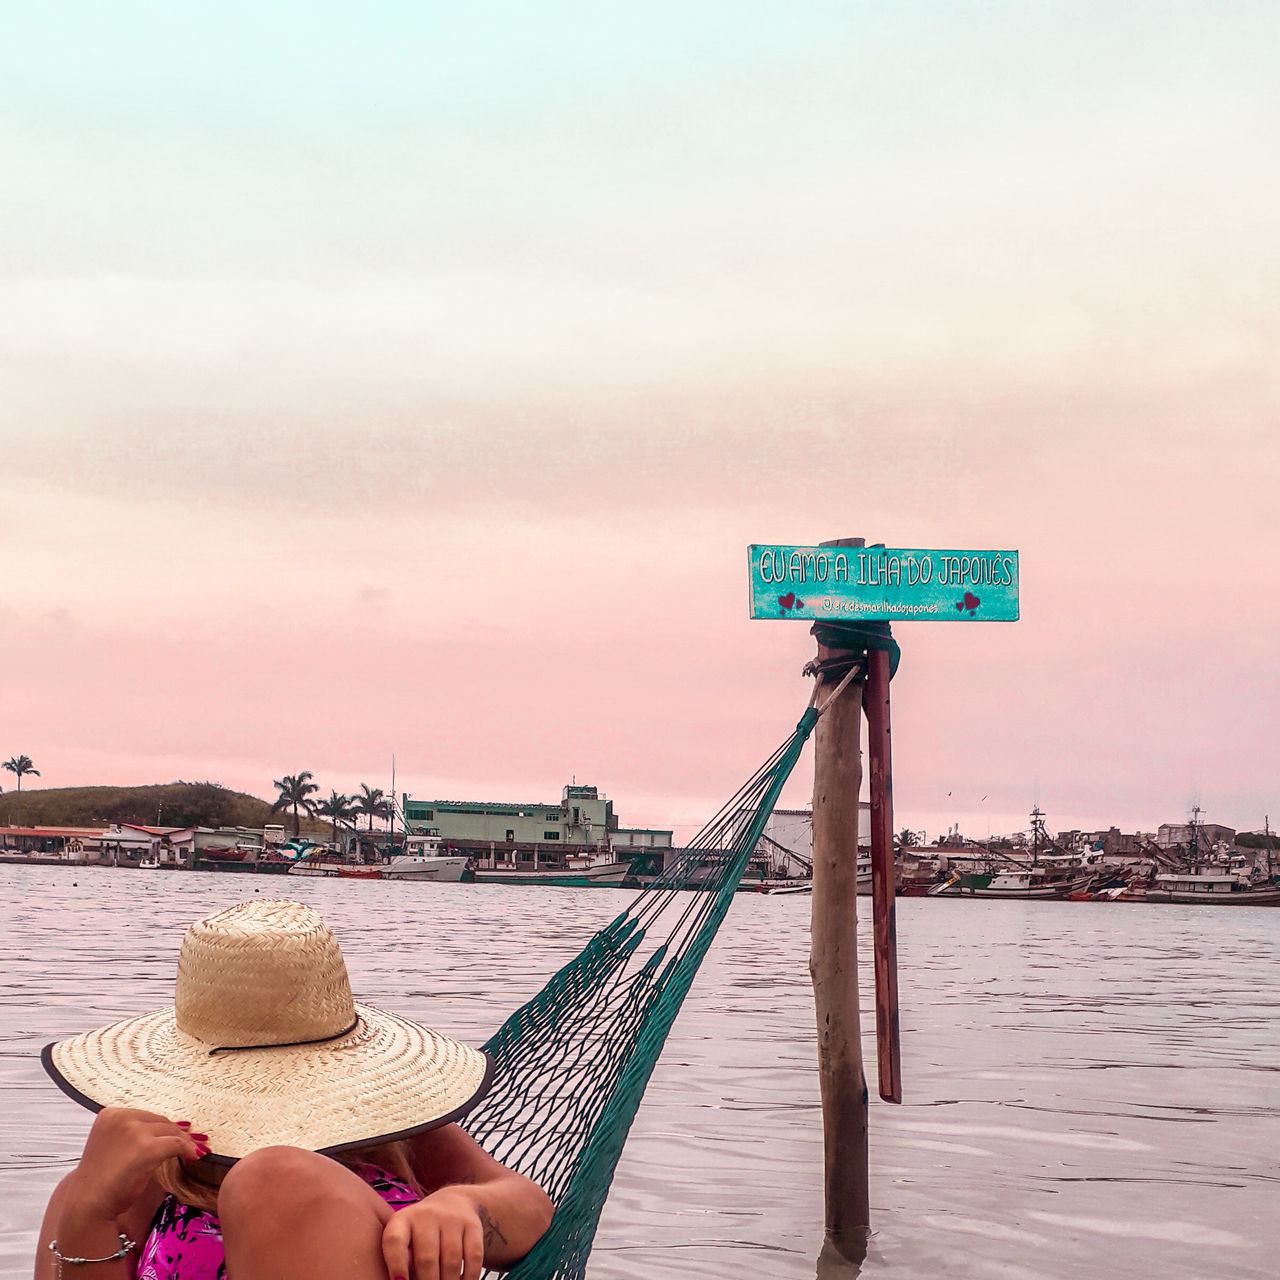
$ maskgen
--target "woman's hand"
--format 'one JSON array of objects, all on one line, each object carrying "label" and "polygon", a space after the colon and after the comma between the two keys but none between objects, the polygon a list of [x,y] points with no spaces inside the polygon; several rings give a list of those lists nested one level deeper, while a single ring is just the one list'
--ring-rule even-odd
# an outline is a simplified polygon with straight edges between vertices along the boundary
[{"label": "woman's hand", "polygon": [[391,1280],[479,1280],[487,1244],[486,1233],[494,1230],[471,1188],[453,1185],[435,1192],[417,1203],[398,1210],[384,1228],[382,1240],[383,1256]]},{"label": "woman's hand", "polygon": [[174,1122],[153,1113],[109,1106],[97,1114],[78,1166],[69,1180],[74,1182],[74,1201],[80,1215],[112,1222],[125,1214],[144,1193],[155,1171],[165,1160],[175,1157],[188,1160],[197,1159],[208,1153],[203,1134],[190,1134],[186,1122]]}]

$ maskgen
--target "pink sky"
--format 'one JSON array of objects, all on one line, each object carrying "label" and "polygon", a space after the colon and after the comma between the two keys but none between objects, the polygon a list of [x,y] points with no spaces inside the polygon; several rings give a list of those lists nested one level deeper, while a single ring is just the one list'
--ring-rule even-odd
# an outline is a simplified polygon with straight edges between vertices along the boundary
[{"label": "pink sky", "polygon": [[[24,63],[7,153],[39,178],[0,214],[0,499],[6,550],[0,610],[0,756],[30,754],[49,786],[211,778],[267,797],[281,775],[310,768],[324,789],[388,784],[393,751],[401,789],[423,798],[552,799],[572,775],[609,793],[625,824],[696,827],[787,733],[808,697],[798,671],[813,650],[805,626],[746,619],[746,545],[858,535],[897,546],[1020,549],[1023,621],[1010,625],[899,624],[904,663],[894,689],[897,825],[982,835],[1022,827],[1033,802],[1058,826],[1152,828],[1202,805],[1207,819],[1246,829],[1277,818],[1280,483],[1274,78],[1252,17],[1197,26],[1196,8],[1173,5],[1182,18],[1153,27],[1047,5],[1036,22],[966,27],[960,45],[903,14],[859,30],[815,9],[802,29],[706,28],[710,47],[655,39],[646,62],[621,57],[635,31],[595,29],[547,50],[541,76],[484,59],[465,21],[447,35],[471,76],[443,110],[371,34],[349,114],[322,108],[323,51],[304,48],[289,95],[275,93],[272,63],[214,43],[180,86],[152,66]],[[806,803],[806,762],[785,799]],[[218,86],[236,62],[235,110]]]}]

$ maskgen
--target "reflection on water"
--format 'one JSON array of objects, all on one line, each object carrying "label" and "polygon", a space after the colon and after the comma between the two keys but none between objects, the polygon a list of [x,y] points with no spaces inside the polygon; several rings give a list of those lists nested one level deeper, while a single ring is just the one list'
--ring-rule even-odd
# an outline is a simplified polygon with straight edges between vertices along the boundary
[{"label": "reflection on water", "polygon": [[844,1238],[837,1240],[829,1236],[823,1243],[817,1259],[816,1270],[816,1280],[854,1280],[862,1274],[861,1266],[865,1263],[871,1231],[864,1230],[855,1238]]},{"label": "reflection on water", "polygon": [[[1274,1278],[1280,1239],[1280,978],[1277,910],[909,899],[898,902],[905,1106],[872,1105],[872,1226],[862,1276],[1059,1280],[1084,1276]],[[821,1141],[807,957],[808,902],[743,894],[711,952],[655,1074],[607,1204],[590,1273],[595,1280],[701,1276],[757,1280],[852,1280],[859,1268],[821,1251]],[[48,1084],[35,1058],[44,1041],[168,1002],[180,936],[190,920],[249,896],[280,894],[287,886],[252,876],[0,867],[0,1275],[26,1274],[44,1198],[76,1157],[90,1118]],[[357,995],[479,1043],[627,900],[621,891],[288,880],[287,893],[317,906],[339,933]],[[863,1026],[875,1025],[868,992]]]}]

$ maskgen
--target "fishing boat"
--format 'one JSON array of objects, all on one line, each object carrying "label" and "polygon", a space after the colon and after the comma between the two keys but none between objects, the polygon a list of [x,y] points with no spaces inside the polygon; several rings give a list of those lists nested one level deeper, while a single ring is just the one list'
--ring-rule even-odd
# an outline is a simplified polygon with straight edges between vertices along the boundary
[{"label": "fishing boat", "polygon": [[[738,892],[753,891],[774,894],[795,894],[812,892],[812,874],[805,877],[777,878],[769,878],[753,881],[744,878],[738,887]],[[861,896],[870,896],[873,891],[873,878],[871,855],[860,853],[857,859],[856,870],[856,893]]]},{"label": "fishing boat", "polygon": [[393,857],[381,870],[381,878],[395,880],[446,882],[457,882],[461,880],[469,862],[468,856],[442,853],[442,839],[437,834],[410,834],[405,837],[402,854]]},{"label": "fishing boat", "polygon": [[945,855],[939,852],[928,853],[913,847],[904,847],[896,866],[897,895],[907,897],[926,897],[930,890],[947,876],[948,863]]},{"label": "fishing boat", "polygon": [[873,878],[872,861],[870,853],[860,853],[857,858],[856,869],[856,893],[861,896],[870,896],[873,892]]},{"label": "fishing boat", "polygon": [[1267,871],[1265,875],[1257,865],[1250,872],[1236,859],[1218,858],[1218,866],[1212,860],[1212,851],[1201,851],[1200,807],[1193,808],[1185,870],[1157,874],[1143,896],[1147,902],[1189,905],[1239,905],[1280,906],[1280,885],[1271,868],[1269,822]]},{"label": "fishing boat", "polygon": [[278,856],[288,860],[287,874],[305,877],[338,877],[345,863],[340,852],[331,846],[314,843],[304,839],[296,839],[281,846]]},{"label": "fishing boat", "polygon": [[609,860],[574,870],[543,869],[535,870],[501,865],[491,869],[477,869],[474,874],[477,883],[520,885],[534,884],[559,887],[622,887],[630,873],[631,863]]},{"label": "fishing boat", "polygon": [[249,847],[244,845],[234,846],[208,846],[198,850],[198,857],[205,860],[219,862],[241,862],[245,860],[249,851]]},{"label": "fishing boat", "polygon": [[208,871],[237,872],[253,870],[255,861],[262,850],[260,845],[242,841],[233,846],[211,846],[195,850],[195,865],[197,869]]},{"label": "fishing boat", "polygon": [[1085,889],[1095,878],[1093,873],[1084,873],[1069,880],[1051,879],[1044,867],[1025,866],[1002,869],[991,868],[982,872],[957,872],[929,891],[928,896],[967,896],[981,898],[1061,899]]},{"label": "fishing boat", "polygon": [[1041,899],[1062,899],[1087,891],[1098,879],[1095,855],[1057,851],[1046,831],[1043,813],[1035,806],[1031,814],[1031,853],[1029,862],[1007,854],[990,857],[979,870],[953,870],[948,877],[928,891],[928,896],[964,896],[980,898]]},{"label": "fishing boat", "polygon": [[341,874],[344,864],[334,852],[321,846],[316,846],[294,858],[288,868],[288,874],[305,877],[327,877],[336,878]]},{"label": "fishing boat", "polygon": [[1145,901],[1154,903],[1275,906],[1280,905],[1280,885],[1274,881],[1251,881],[1248,876],[1237,872],[1202,870],[1193,872],[1158,874],[1144,896]]}]

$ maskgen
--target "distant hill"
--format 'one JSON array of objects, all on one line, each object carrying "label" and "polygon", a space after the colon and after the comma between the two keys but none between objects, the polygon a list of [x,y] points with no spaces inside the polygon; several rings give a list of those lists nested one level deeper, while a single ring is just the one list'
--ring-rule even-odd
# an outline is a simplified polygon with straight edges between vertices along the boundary
[{"label": "distant hill", "polygon": [[[99,826],[118,822],[179,827],[192,826],[218,827],[223,825],[261,828],[265,823],[276,822],[291,830],[291,810],[271,815],[269,801],[228,789],[215,782],[179,783],[129,787],[90,787],[35,789],[0,793],[0,825]],[[328,824],[302,816],[302,833],[317,834],[328,831]]]}]

